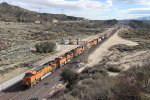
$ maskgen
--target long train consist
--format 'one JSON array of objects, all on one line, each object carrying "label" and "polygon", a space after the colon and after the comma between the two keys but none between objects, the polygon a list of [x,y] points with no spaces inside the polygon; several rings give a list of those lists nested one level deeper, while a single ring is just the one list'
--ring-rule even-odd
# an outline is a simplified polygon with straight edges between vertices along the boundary
[{"label": "long train consist", "polygon": [[24,76],[22,82],[23,80],[23,85],[30,87],[31,87],[49,75],[54,71],[59,68],[61,67],[74,58],[78,56],[85,51],[85,48],[89,48],[95,45],[100,42],[104,41],[105,39],[109,37],[114,33],[116,32],[119,27],[106,34],[102,36],[92,40],[88,42],[83,45],[76,48],[68,52],[67,52],[59,57],[55,58],[55,60],[50,61],[44,64],[40,67],[39,67],[34,70],[30,71],[24,74],[26,75]]}]

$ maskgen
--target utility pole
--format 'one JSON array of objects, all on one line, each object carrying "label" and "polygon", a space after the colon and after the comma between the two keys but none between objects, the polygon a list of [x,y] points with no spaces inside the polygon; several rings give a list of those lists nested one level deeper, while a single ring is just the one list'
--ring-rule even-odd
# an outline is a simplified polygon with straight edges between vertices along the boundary
[{"label": "utility pole", "polygon": [[88,61],[89,49],[86,44],[87,44],[86,42],[85,46],[84,59],[84,63],[88,63]]},{"label": "utility pole", "polygon": [[12,1],[13,0],[7,0],[7,3],[11,5]]},{"label": "utility pole", "polygon": [[[3,91],[4,89],[2,81],[1,83],[1,90],[0,91]],[[2,78],[4,76],[3,72],[2,74]]]},{"label": "utility pole", "polygon": [[63,16],[64,12],[65,9],[61,9],[61,13]]},{"label": "utility pole", "polygon": [[41,9],[43,8],[39,7],[38,9],[40,14],[41,13]]}]

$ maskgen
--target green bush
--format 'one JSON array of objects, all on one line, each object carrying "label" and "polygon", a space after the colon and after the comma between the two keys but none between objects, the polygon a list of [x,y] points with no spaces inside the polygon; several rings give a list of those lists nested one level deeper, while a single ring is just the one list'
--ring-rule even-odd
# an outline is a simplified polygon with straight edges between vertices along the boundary
[{"label": "green bush", "polygon": [[111,72],[117,73],[121,72],[121,69],[113,66],[111,66],[106,69]]},{"label": "green bush", "polygon": [[41,53],[50,53],[54,51],[56,47],[56,44],[51,42],[45,42],[35,45],[36,51],[36,52]]},{"label": "green bush", "polygon": [[67,85],[66,87],[70,89],[71,89],[71,87],[75,82],[78,78],[78,74],[77,73],[73,71],[68,68],[65,68],[60,75],[63,82],[68,84]]}]

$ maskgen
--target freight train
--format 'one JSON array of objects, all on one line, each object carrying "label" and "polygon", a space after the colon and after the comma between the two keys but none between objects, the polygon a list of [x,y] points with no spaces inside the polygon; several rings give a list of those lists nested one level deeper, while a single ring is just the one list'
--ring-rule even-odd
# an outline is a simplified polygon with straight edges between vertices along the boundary
[{"label": "freight train", "polygon": [[109,33],[105,34],[105,35],[92,40],[88,42],[83,45],[76,48],[64,54],[59,57],[55,58],[55,60],[50,61],[44,64],[40,67],[39,67],[34,70],[28,71],[30,72],[25,73],[25,75],[22,80],[23,81],[23,85],[26,86],[31,87],[36,84],[43,79],[49,75],[57,69],[63,66],[74,58],[78,56],[85,51],[85,48],[90,48],[95,45],[99,43],[100,42],[104,41],[104,40],[112,35],[118,28],[116,28],[116,29],[112,31]]}]

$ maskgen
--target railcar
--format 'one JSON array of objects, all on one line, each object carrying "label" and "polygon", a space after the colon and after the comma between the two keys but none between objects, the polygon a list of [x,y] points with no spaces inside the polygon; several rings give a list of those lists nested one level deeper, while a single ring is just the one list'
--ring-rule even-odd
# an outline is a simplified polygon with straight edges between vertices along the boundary
[{"label": "railcar", "polygon": [[99,40],[97,37],[97,39],[93,39],[92,41],[87,42],[86,46],[89,48],[92,47],[92,46],[97,44]]}]

